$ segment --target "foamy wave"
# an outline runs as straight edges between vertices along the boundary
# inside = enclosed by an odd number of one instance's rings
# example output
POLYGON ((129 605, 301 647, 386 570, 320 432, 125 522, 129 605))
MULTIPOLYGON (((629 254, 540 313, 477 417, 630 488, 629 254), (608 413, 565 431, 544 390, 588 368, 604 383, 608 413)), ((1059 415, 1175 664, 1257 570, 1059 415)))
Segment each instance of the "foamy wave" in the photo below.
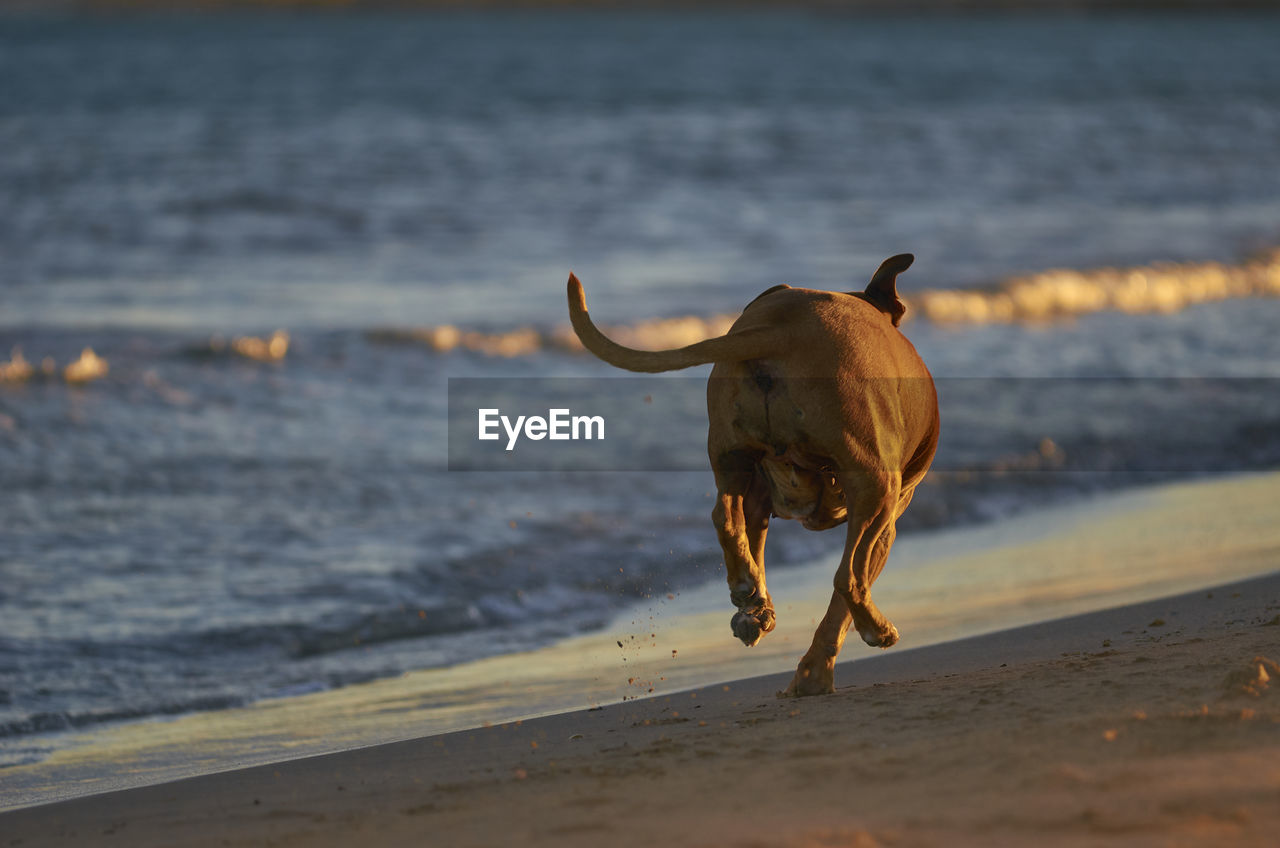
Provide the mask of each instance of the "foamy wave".
POLYGON ((1164 263, 1124 269, 1108 268, 1083 271, 1056 269, 1007 280, 996 288, 981 290, 930 290, 908 300, 908 305, 931 322, 943 324, 1020 323, 1045 322, 1102 311, 1120 311, 1132 313, 1169 313, 1200 303, 1252 296, 1280 296, 1280 250, 1276 250, 1238 266, 1218 263, 1164 263))
MULTIPOLYGON (((525 327, 503 332, 467 331, 451 325, 433 327, 400 329, 382 328, 369 331, 366 337, 378 343, 420 344, 442 353, 458 350, 471 351, 499 357, 518 357, 545 350, 583 351, 581 343, 567 324, 548 331, 532 327, 525 327)), ((684 316, 602 328, 619 343, 632 347, 656 349, 680 347, 726 333, 738 316, 725 314, 710 317, 684 316)))
MULTIPOLYGON (((21 346, 15 346, 8 361, 0 361, 0 383, 22 383, 34 378, 51 379, 57 378, 56 364, 52 357, 44 357, 38 370, 24 358, 21 346)), ((63 371, 63 377, 66 382, 72 384, 82 384, 104 377, 109 371, 109 364, 107 360, 97 355, 91 347, 85 347, 78 359, 68 364, 63 371)))
MULTIPOLYGON (((939 324, 1038 323, 1067 319, 1096 312, 1169 313, 1200 303, 1246 297, 1280 297, 1280 248, 1237 266, 1218 263, 1162 263, 1139 267, 1084 270, 1056 269, 1009 279, 993 288, 965 290, 928 290, 907 298, 908 314, 939 324)), ((445 325, 436 327, 370 330, 367 337, 379 343, 421 344, 437 352, 470 351, 498 357, 519 357, 546 350, 582 351, 582 346, 567 324, 548 331, 528 326, 501 332, 486 332, 445 325)), ((642 349, 666 349, 680 347, 726 333, 738 315, 722 314, 709 317, 684 316, 605 327, 605 332, 621 344, 642 349)))
POLYGON ((109 372, 109 364, 105 359, 97 355, 89 346, 83 349, 80 358, 67 365, 63 372, 65 381, 69 383, 86 383, 104 376, 109 372))
POLYGON ((278 362, 286 357, 290 344, 290 334, 281 328, 266 337, 244 336, 234 336, 229 341, 221 335, 212 336, 207 342, 186 348, 185 353, 194 356, 219 356, 227 354, 234 354, 261 362, 278 362))

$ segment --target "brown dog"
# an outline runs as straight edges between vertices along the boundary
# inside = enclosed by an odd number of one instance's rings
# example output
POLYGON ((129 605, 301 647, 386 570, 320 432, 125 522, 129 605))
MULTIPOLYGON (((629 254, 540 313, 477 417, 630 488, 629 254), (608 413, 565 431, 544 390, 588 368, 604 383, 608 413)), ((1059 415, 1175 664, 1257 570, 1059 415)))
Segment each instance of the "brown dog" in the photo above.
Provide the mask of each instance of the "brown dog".
POLYGON ((672 351, 641 351, 619 345, 602 334, 588 316, 581 282, 571 273, 568 284, 569 313, 575 332, 588 350, 612 365, 632 371, 659 372, 715 362, 708 386, 709 454, 719 494, 712 516, 723 551, 732 601, 738 609, 731 622, 734 634, 750 647, 774 627, 775 613, 765 582, 764 547, 770 516, 796 519, 815 531, 847 523, 847 539, 828 608, 786 694, 804 695, 834 692, 834 663, 851 622, 868 645, 888 648, 898 640, 898 631, 873 604, 869 589, 883 569, 895 537, 895 520, 907 508, 935 453, 940 429, 936 393, 928 370, 910 342, 896 329, 906 309, 896 292, 896 275, 910 266, 914 256, 902 253, 883 262, 863 293, 838 293, 774 286, 751 302, 726 335, 672 351))

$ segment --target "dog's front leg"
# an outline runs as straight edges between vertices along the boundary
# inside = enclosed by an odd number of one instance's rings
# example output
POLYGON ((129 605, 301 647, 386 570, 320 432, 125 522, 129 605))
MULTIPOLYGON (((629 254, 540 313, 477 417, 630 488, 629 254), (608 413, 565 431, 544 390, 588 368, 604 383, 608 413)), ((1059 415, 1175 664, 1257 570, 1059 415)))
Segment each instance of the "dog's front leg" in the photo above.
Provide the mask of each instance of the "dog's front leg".
POLYGON ((730 621, 735 636, 748 646, 756 645, 764 635, 774 629, 776 619, 773 606, 766 587, 763 555, 770 510, 767 484, 751 465, 745 468, 716 469, 718 494, 712 517, 723 552, 731 600, 738 610, 730 621))

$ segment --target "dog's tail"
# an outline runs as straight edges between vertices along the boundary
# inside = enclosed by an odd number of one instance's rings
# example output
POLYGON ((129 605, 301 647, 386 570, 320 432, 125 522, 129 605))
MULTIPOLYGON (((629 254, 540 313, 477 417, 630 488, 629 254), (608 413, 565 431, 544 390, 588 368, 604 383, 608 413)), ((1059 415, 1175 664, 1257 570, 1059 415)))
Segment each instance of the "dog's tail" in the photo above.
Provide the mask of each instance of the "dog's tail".
POLYGON ((571 272, 567 287, 569 316, 574 330, 586 349, 610 364, 627 370, 650 373, 676 370, 713 362, 729 362, 766 357, 781 351, 783 342, 779 333, 769 328, 763 328, 732 331, 728 334, 676 349, 657 351, 644 351, 620 345, 607 337, 592 322, 587 310, 582 284, 571 272))

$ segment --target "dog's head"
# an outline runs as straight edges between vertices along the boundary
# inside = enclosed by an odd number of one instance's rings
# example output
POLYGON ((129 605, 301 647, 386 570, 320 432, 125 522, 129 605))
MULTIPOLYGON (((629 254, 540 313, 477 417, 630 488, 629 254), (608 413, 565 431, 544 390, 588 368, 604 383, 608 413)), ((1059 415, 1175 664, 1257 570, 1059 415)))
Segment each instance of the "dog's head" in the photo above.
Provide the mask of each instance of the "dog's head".
POLYGON ((901 300, 896 291, 896 276, 910 267, 914 260, 913 254, 905 253, 893 256, 883 262, 863 292, 851 294, 862 298, 889 316, 894 326, 898 327, 907 310, 906 304, 901 300))

